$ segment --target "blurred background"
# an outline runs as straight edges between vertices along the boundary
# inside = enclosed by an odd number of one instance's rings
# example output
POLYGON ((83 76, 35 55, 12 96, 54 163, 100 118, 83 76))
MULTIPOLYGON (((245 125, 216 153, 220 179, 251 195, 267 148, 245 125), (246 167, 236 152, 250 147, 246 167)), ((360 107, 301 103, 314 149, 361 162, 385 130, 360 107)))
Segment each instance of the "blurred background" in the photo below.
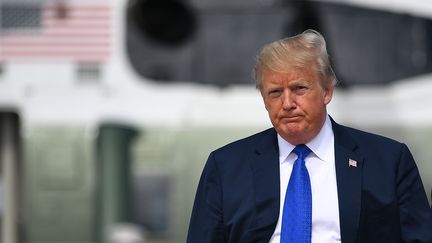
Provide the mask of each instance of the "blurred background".
POLYGON ((18 0, 0 0, 0 235, 2 243, 33 243, 72 242, 77 243, 134 242, 171 243, 184 242, 198 179, 208 155, 213 150, 231 141, 247 136, 271 126, 259 94, 255 89, 252 74, 255 56, 263 44, 313 28, 321 32, 325 37, 339 84, 329 107, 329 114, 340 123, 391 137, 409 145, 418 165, 430 201, 432 186, 431 142, 432 130, 432 4, 425 0, 295 0, 18 0))

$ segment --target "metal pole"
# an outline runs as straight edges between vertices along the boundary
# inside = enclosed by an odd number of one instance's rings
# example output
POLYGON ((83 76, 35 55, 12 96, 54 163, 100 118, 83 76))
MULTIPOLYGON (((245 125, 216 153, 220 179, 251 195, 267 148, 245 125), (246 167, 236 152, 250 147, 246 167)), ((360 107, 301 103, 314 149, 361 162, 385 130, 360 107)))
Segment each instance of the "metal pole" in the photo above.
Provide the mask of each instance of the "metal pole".
POLYGON ((17 113, 8 112, 0 113, 0 158, 3 181, 4 194, 0 196, 4 203, 2 223, 2 243, 18 243, 18 223, 19 213, 18 213, 20 202, 19 197, 20 193, 19 180, 19 133, 19 119, 17 113))

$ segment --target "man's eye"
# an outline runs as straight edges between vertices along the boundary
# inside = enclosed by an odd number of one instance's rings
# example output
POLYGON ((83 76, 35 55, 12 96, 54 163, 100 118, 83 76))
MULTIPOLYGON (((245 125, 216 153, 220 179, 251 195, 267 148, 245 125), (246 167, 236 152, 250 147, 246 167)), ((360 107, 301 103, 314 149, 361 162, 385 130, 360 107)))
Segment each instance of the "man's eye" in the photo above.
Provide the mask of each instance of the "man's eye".
POLYGON ((295 91, 300 92, 304 92, 309 88, 306 86, 297 86, 296 88, 295 86, 295 91))
POLYGON ((272 90, 269 92, 269 96, 272 97, 279 97, 281 95, 282 91, 280 90, 272 90))

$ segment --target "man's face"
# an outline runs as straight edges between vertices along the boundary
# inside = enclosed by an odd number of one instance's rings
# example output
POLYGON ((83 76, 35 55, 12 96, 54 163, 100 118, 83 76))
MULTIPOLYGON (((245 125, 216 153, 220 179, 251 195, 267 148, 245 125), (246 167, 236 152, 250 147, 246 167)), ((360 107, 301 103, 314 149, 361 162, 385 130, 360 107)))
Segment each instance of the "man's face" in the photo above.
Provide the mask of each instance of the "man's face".
POLYGON ((318 134, 325 121, 326 113, 326 106, 331 100, 334 87, 330 84, 325 87, 323 87, 320 77, 315 71, 306 69, 298 70, 288 73, 281 73, 267 69, 263 69, 261 75, 261 86, 260 90, 271 121, 278 133, 286 140, 294 145, 307 143, 318 134))

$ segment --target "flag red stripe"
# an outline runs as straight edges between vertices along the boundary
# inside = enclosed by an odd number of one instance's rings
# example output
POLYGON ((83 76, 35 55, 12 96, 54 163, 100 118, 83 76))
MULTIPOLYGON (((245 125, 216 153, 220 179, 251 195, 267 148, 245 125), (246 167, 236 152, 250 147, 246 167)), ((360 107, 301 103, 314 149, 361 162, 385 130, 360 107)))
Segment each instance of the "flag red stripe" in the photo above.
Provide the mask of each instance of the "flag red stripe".
POLYGON ((7 48, 8 47, 29 47, 52 46, 66 46, 64 47, 73 46, 87 47, 101 46, 106 48, 110 47, 111 43, 106 41, 105 42, 97 41, 83 41, 71 42, 51 41, 53 40, 47 41, 43 41, 39 42, 35 41, 21 41, 23 40, 15 42, 1 41, 0 42, 0 46, 7 48))
POLYGON ((67 15, 65 18, 59 17, 55 15, 51 16, 44 16, 44 21, 45 23, 54 22, 60 22, 58 23, 73 21, 78 21, 76 20, 85 21, 94 21, 92 22, 99 21, 106 21, 112 18, 112 16, 103 16, 93 15, 95 14, 87 16, 86 15, 76 16, 67 15))
POLYGON ((92 64, 100 64, 102 65, 107 63, 106 59, 101 58, 83 57, 36 57, 32 58, 22 57, 7 58, 7 59, 0 57, 0 63, 10 63, 11 60, 13 60, 13 63, 24 63, 28 64, 30 62, 36 62, 39 64, 51 64, 55 61, 56 64, 64 63, 69 64, 83 64, 87 63, 92 64))
POLYGON ((108 33, 52 33, 42 36, 32 36, 32 34, 28 34, 22 33, 20 34, 15 34, 14 36, 10 35, 2 37, 2 39, 7 39, 11 38, 24 39, 24 38, 29 39, 35 39, 44 38, 48 39, 61 38, 79 38, 79 39, 87 37, 90 38, 98 38, 105 39, 110 37, 111 35, 108 33))
POLYGON ((81 30, 86 29, 109 29, 111 25, 107 24, 85 24, 87 23, 80 24, 76 24, 72 25, 67 23, 54 23, 52 24, 45 24, 45 26, 51 30, 58 28, 61 30, 64 28, 67 28, 68 30, 79 29, 81 30))
POLYGON ((91 4, 85 5, 86 4, 80 5, 72 4, 61 6, 63 5, 48 4, 44 6, 44 9, 50 11, 58 11, 59 8, 64 9, 68 11, 101 11, 110 12, 111 10, 112 9, 108 6, 104 5, 89 5, 91 4))
POLYGON ((25 56, 30 54, 33 56, 48 56, 46 55, 53 56, 73 56, 71 57, 80 56, 92 56, 105 57, 109 55, 109 51, 98 51, 100 52, 92 51, 72 51, 60 50, 56 51, 51 50, 37 51, 34 50, 30 51, 9 51, 5 50, 7 51, 0 51, 0 55, 3 56, 25 56))

